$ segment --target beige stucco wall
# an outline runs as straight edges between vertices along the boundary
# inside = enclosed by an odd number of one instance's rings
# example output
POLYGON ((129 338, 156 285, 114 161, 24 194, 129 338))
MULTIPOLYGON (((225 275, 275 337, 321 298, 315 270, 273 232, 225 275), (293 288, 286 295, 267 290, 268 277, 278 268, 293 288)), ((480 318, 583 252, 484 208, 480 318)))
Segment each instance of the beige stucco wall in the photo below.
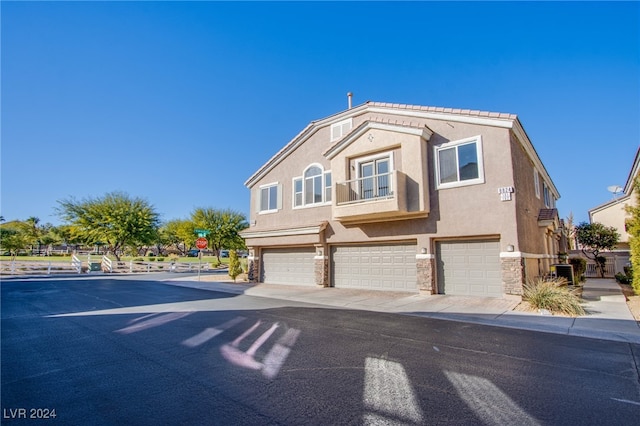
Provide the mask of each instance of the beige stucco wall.
MULTIPOLYGON (((543 255, 550 254, 555 255, 556 253, 548 253, 548 243, 545 239, 545 229, 539 226, 538 217, 540 210, 545 208, 543 190, 543 175, 538 170, 540 190, 539 198, 536 194, 534 178, 534 164, 517 140, 512 136, 511 144, 512 150, 512 158, 514 174, 516 207, 515 212, 518 225, 518 237, 514 242, 516 251, 528 254, 543 255)), ((531 261, 526 265, 529 269, 531 261)))
MULTIPOLYGON (((434 239, 474 237, 475 236, 499 237, 501 242, 501 251, 506 251, 506 245, 511 243, 516 237, 516 231, 514 211, 515 205, 514 201, 500 201, 499 187, 513 186, 513 176, 510 159, 509 133, 508 129, 460 123, 451 123, 432 120, 428 124, 434 133, 430 140, 428 153, 431 207, 431 211, 426 223, 426 235, 433 254, 435 247, 434 239), (445 189, 436 189, 434 148, 444 143, 463 139, 479 135, 482 136, 484 183, 445 189)), ((418 244, 428 244, 425 240, 418 244)))
POLYGON ((404 128, 398 127, 395 131, 375 128, 369 129, 331 160, 332 169, 336 171, 333 173, 334 183, 357 179, 358 162, 368 158, 372 158, 382 155, 390 155, 392 159, 391 170, 400 170, 406 177, 405 191, 406 197, 406 207, 409 212, 429 211, 428 193, 425 189, 427 181, 423 178, 427 173, 427 165, 425 160, 427 142, 420 135, 401 133, 404 128))
POLYGON ((635 196, 632 191, 631 197, 625 197, 620 199, 616 202, 605 207, 591 212, 591 222, 598 222, 608 226, 615 227, 620 235, 620 242, 628 246, 630 236, 625 229, 625 220, 630 215, 626 212, 625 208, 630 205, 635 198, 635 196))
POLYGON ((259 180, 251 189, 251 210, 250 215, 251 231, 261 229, 284 228, 291 226, 316 225, 321 221, 331 216, 331 205, 293 209, 293 178, 301 176, 306 168, 312 164, 321 165, 325 171, 329 171, 331 164, 322 154, 327 147, 330 136, 330 130, 328 126, 318 130, 304 145, 302 149, 297 149, 292 152, 276 167, 259 180), (275 182, 282 183, 282 209, 273 213, 259 213, 260 207, 258 203, 261 185, 270 184, 275 182))
MULTIPOLYGON (((501 201, 498 188, 514 186, 514 173, 511 166, 512 159, 510 133, 509 129, 462 123, 452 123, 436 120, 423 119, 412 123, 414 127, 426 126, 434 132, 428 143, 418 135, 394 132, 382 129, 371 129, 353 142, 329 162, 321 154, 334 143, 330 142, 329 126, 320 129, 299 149, 295 150, 274 169, 261 178, 252 189, 251 231, 264 229, 311 225, 327 220, 326 240, 328 244, 380 241, 416 241, 418 251, 424 246, 429 253, 434 253, 436 239, 483 237, 500 238, 502 252, 508 244, 518 244, 518 231, 516 225, 516 193, 511 201, 501 201), (354 158, 379 153, 386 150, 394 151, 394 168, 400 169, 414 184, 409 208, 430 213, 426 219, 414 219, 391 222, 348 225, 331 220, 331 206, 292 209, 292 178, 300 176, 309 164, 317 163, 332 171, 333 183, 353 178, 351 171, 354 158), (436 189, 434 170, 434 146, 479 135, 482 136, 484 183, 445 189, 436 189), (259 214, 257 204, 260 185, 276 182, 283 183, 283 209, 275 213, 259 214)), ((364 120, 375 118, 369 114, 354 118, 354 127, 364 120)), ((287 237, 280 237, 268 243, 287 244, 287 237)), ((402 117, 385 116, 389 122, 400 121, 402 117)), ((295 238, 297 244, 302 240, 295 238)), ((247 243, 259 243, 255 240, 247 243)))
MULTIPOLYGON (((540 197, 536 197, 533 174, 534 164, 511 129, 496 121, 496 126, 471 122, 448 121, 422 116, 383 114, 377 110, 359 109, 353 120, 353 130, 364 123, 369 122, 348 138, 337 142, 330 140, 330 125, 346 118, 345 112, 321 121, 322 126, 316 129, 313 124, 302 133, 304 142, 286 154, 272 170, 260 172, 259 179, 251 178, 251 207, 248 246, 254 250, 252 258, 259 270, 260 247, 316 246, 322 278, 319 282, 326 282, 328 262, 326 255, 330 245, 399 242, 415 244, 420 288, 428 289, 435 279, 434 262, 436 242, 448 239, 486 239, 499 240, 505 293, 520 294, 523 276, 534 277, 545 272, 556 250, 551 230, 539 226, 537 218, 541 208, 545 208, 542 190, 543 177, 540 173, 540 197), (301 176, 309 165, 316 164, 331 172, 334 204, 336 183, 356 178, 357 160, 387 152, 391 152, 393 157, 392 170, 396 170, 406 177, 406 211, 394 217, 393 208, 376 214, 375 220, 367 223, 356 215, 358 221, 334 220, 335 205, 331 203, 320 206, 293 208, 293 179, 301 176), (484 183, 437 189, 436 185, 434 148, 446 143, 476 137, 481 136, 484 183), (273 213, 260 214, 258 202, 261 184, 282 184, 282 209, 273 213), (499 188, 514 187, 511 200, 501 201, 499 188), (297 235, 302 227, 318 227, 316 233, 297 235), (510 245, 515 246, 512 253, 507 249, 510 245)), ((365 217, 372 212, 362 208, 365 217)))

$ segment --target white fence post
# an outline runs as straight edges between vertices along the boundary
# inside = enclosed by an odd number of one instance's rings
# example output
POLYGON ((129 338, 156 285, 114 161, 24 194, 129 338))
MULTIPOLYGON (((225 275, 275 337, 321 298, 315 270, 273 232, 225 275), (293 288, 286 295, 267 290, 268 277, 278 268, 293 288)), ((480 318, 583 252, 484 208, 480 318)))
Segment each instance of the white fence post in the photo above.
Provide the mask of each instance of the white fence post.
POLYGON ((105 254, 102 258, 102 261, 101 266, 104 272, 105 269, 110 273, 114 272, 113 271, 113 267, 111 259, 109 259, 105 254))
POLYGON ((76 269, 78 274, 81 274, 82 268, 82 262, 74 253, 72 256, 72 263, 71 261, 72 266, 76 269))

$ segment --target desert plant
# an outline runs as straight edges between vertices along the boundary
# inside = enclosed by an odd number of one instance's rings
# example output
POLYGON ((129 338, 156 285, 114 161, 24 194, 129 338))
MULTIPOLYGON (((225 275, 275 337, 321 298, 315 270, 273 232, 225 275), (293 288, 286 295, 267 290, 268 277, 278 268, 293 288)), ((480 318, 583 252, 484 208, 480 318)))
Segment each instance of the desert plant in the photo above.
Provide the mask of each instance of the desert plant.
POLYGON ((629 276, 627 276, 627 274, 619 272, 615 274, 615 278, 618 283, 623 284, 630 284, 631 282, 631 280, 629 276))
POLYGON ((640 295, 640 177, 636 176, 633 183, 633 187, 635 191, 635 203, 630 203, 625 207, 628 217, 625 222, 626 229, 630 236, 629 242, 631 255, 630 262, 632 280, 631 284, 636 294, 640 295))
POLYGON ((229 270, 228 274, 235 282, 238 275, 239 275, 243 272, 242 270, 241 263, 238 257, 236 250, 229 250, 229 270))
POLYGON ((619 272, 615 274, 615 278, 618 283, 623 284, 628 284, 633 286, 633 268, 630 266, 626 266, 623 268, 624 272, 619 272))
POLYGON ((576 280, 581 282, 585 281, 585 275, 587 264, 586 259, 578 257, 569 258, 569 263, 573 266, 574 274, 576 280))
POLYGON ((539 309, 545 309, 553 313, 560 313, 572 316, 584 315, 585 311, 581 304, 579 297, 568 289, 566 279, 563 278, 551 280, 546 280, 540 278, 526 282, 524 289, 523 299, 527 301, 533 307, 539 309))

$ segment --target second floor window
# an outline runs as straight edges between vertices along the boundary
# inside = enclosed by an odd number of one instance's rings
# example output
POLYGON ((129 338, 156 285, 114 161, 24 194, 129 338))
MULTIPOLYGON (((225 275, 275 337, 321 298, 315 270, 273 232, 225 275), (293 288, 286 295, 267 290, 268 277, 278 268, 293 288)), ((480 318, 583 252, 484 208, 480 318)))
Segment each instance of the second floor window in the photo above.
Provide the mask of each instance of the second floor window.
POLYGON ((447 143, 435 148, 435 154, 437 185, 439 189, 480 183, 484 183, 484 177, 482 161, 482 149, 481 136, 447 143))
POLYGON ((281 208, 281 185, 275 183, 273 184, 265 185, 260 188, 260 198, 259 202, 260 208, 259 212, 272 212, 276 211, 281 208))
POLYGON ((360 194, 363 199, 368 199, 389 196, 391 191, 390 184, 390 157, 384 157, 360 163, 360 194))
POLYGON ((543 183, 543 189, 544 203, 547 208, 552 208, 554 207, 553 198, 546 183, 543 183))
POLYGON ((540 198, 540 188, 539 175, 536 169, 534 167, 534 182, 535 194, 538 199, 540 198))
POLYGON ((299 207, 311 205, 323 204, 331 201, 331 171, 325 172, 320 166, 312 165, 305 170, 302 177, 295 178, 293 182, 294 196, 294 207, 299 207))

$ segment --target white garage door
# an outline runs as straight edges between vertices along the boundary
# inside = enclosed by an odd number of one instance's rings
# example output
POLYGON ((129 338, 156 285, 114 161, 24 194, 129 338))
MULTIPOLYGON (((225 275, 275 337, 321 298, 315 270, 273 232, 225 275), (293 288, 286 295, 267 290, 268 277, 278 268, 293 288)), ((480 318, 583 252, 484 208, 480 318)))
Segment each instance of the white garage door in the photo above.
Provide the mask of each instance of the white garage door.
POLYGON ((315 249, 311 246, 310 248, 268 249, 263 250, 262 259, 262 265, 261 282, 275 284, 310 285, 315 285, 314 259, 315 253, 315 249))
POLYGON ((332 284, 338 288, 360 288, 365 289, 418 292, 417 284, 416 251, 416 246, 412 244, 399 244, 395 245, 370 245, 336 246, 331 248, 331 258, 332 284))
POLYGON ((503 296, 501 277, 501 267, 499 255, 500 246, 498 241, 453 241, 437 243, 436 248, 438 275, 438 292, 453 295, 499 297, 503 296))

